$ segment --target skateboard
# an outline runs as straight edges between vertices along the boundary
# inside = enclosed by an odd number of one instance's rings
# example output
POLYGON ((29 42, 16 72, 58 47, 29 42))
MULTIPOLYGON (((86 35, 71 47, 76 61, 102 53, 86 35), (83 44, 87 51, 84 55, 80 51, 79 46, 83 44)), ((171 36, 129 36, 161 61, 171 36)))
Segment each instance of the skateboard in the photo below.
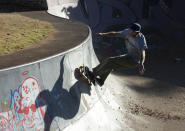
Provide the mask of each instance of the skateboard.
POLYGON ((92 84, 95 85, 95 79, 93 78, 95 78, 93 74, 89 69, 88 67, 84 66, 80 66, 80 67, 75 69, 75 71, 83 81, 85 81, 90 87, 92 84))

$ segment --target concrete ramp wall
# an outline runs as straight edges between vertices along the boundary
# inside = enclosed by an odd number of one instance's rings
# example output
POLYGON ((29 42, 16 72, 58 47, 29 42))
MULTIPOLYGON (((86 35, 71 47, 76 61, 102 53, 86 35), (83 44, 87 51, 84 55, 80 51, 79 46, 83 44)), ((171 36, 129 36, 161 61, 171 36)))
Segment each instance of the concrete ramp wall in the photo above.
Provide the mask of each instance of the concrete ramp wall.
POLYGON ((0 131, 20 131, 31 130, 35 131, 46 130, 57 130, 65 128, 78 119, 90 109, 98 99, 95 95, 94 89, 90 90, 89 86, 82 81, 78 80, 74 71, 78 67, 82 65, 86 65, 91 68, 97 64, 98 62, 96 57, 92 45, 91 32, 89 29, 89 35, 85 41, 78 46, 68 51, 62 53, 33 63, 29 63, 25 65, 21 65, 16 67, 0 70, 0 85, 1 89, 0 94, 0 131))
MULTIPOLYGON (((98 1, 94 0, 93 1, 85 0, 69 0, 71 1, 63 0, 47 0, 48 8, 48 12, 53 15, 54 15, 68 19, 77 20, 89 25, 92 30, 92 32, 97 32, 102 31, 108 27, 113 25, 117 25, 122 24, 127 25, 132 23, 137 20, 137 17, 132 10, 131 10, 126 6, 124 2, 112 0, 102 0, 98 1)), ((138 5, 141 6, 141 4, 138 5)), ((142 2, 137 2, 140 3, 142 2)))
POLYGON ((172 37, 175 42, 184 43, 184 22, 185 16, 180 14, 185 10, 182 6, 184 5, 184 1, 176 1, 168 0, 170 1, 160 0, 152 0, 154 1, 143 0, 88 0, 47 0, 48 8, 48 12, 54 15, 69 19, 76 20, 80 21, 90 26, 93 33, 101 32, 109 30, 113 30, 116 28, 120 30, 128 26, 134 22, 138 22, 142 25, 144 30, 149 31, 154 28, 162 33, 167 38, 172 37))

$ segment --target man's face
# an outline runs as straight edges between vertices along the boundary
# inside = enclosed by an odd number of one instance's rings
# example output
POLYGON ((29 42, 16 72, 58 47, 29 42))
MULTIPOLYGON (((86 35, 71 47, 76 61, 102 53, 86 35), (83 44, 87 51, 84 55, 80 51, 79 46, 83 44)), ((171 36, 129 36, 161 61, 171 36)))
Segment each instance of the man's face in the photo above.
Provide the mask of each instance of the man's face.
POLYGON ((132 29, 130 33, 130 34, 132 37, 136 37, 139 32, 134 32, 132 29))

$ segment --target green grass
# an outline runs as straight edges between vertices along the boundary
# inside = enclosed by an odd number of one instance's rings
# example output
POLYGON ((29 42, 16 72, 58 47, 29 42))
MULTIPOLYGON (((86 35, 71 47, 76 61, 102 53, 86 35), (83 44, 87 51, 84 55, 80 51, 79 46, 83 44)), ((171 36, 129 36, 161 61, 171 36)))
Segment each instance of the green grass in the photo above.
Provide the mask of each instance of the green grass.
POLYGON ((55 28, 51 24, 47 22, 34 19, 30 18, 17 14, 13 13, 15 14, 0 14, 0 55, 9 54, 15 51, 22 49, 31 45, 38 44, 39 41, 47 37, 51 31, 52 32, 54 29, 55 28))

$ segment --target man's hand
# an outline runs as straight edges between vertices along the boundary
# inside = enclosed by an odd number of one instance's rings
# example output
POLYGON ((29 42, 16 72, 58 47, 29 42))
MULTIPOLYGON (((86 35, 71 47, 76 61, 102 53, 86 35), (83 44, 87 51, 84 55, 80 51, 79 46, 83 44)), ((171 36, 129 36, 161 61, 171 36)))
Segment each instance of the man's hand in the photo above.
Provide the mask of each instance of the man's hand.
POLYGON ((141 58, 139 66, 139 71, 140 75, 143 75, 145 71, 144 65, 145 59, 146 53, 145 55, 145 50, 142 50, 141 53, 141 58))
POLYGON ((144 75, 145 70, 144 65, 145 64, 139 64, 139 71, 140 75, 144 75))
POLYGON ((103 36, 103 33, 96 33, 97 36, 103 36))

